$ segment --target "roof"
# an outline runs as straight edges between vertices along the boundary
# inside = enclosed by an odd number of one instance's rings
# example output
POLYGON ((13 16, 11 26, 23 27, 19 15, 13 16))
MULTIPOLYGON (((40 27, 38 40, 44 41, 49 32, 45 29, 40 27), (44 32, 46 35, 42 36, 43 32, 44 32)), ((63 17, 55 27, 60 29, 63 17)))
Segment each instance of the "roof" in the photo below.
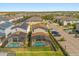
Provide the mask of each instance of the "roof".
POLYGON ((0 15, 0 21, 8 21, 9 19, 5 17, 0 15))
POLYGON ((47 30, 48 29, 46 25, 44 24, 34 24, 36 25, 32 25, 32 30, 39 28, 41 28, 45 30, 47 30))
POLYGON ((72 17, 67 17, 63 18, 64 20, 69 21, 75 21, 79 20, 79 19, 72 17))
POLYGON ((76 23, 76 30, 79 30, 79 23, 76 23))
POLYGON ((0 37, 5 37, 5 33, 0 32, 0 37))
POLYGON ((56 16, 55 19, 66 21, 75 21, 79 20, 79 19, 71 16, 56 16))
POLYGON ((38 22, 42 21, 42 18, 40 17, 32 17, 28 19, 27 18, 26 22, 38 22))
POLYGON ((33 33, 40 32, 48 33, 45 29, 37 28, 38 29, 34 29, 33 33))
POLYGON ((14 25, 10 22, 5 22, 1 24, 0 25, 0 29, 3 29, 4 30, 12 25, 14 25))
POLYGON ((37 33, 32 33, 32 37, 38 35, 44 36, 48 36, 48 34, 43 32, 35 32, 37 33))
POLYGON ((32 33, 32 38, 41 39, 39 38, 44 39, 49 39, 49 35, 46 33, 40 32, 36 32, 38 33, 32 33), (38 37, 41 36, 40 38, 38 37))
POLYGON ((13 27, 12 29, 17 28, 21 28, 25 30, 27 30, 28 24, 25 23, 25 21, 22 25, 13 27))
POLYGON ((26 37, 26 33, 22 32, 16 33, 18 32, 11 34, 10 38, 19 37, 17 38, 22 39, 22 37, 26 37))

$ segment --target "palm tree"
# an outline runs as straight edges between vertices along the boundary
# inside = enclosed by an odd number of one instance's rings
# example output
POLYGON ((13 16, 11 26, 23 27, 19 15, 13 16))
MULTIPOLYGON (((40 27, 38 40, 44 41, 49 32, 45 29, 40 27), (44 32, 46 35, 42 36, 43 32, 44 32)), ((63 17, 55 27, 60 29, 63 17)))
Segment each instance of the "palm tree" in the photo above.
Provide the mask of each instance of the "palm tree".
POLYGON ((31 47, 31 36, 32 32, 31 27, 30 25, 30 32, 28 34, 28 47, 31 47))

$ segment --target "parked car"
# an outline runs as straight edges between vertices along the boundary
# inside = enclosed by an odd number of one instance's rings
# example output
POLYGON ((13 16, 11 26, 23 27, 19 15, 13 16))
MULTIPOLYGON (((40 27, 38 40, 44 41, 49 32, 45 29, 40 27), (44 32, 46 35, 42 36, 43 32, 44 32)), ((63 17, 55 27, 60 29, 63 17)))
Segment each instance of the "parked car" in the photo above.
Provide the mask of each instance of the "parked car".
POLYGON ((62 36, 58 33, 60 32, 55 31, 51 31, 53 36, 62 36))

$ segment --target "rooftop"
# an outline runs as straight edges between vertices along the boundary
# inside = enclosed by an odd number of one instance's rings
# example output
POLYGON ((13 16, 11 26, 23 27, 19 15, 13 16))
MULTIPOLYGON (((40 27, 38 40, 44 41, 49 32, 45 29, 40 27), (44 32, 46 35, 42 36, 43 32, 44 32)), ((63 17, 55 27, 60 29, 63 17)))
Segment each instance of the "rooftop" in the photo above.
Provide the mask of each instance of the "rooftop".
POLYGON ((55 19, 57 19, 69 21, 74 20, 72 21, 77 20, 75 21, 79 20, 79 19, 71 16, 56 16, 55 19))
POLYGON ((27 18, 26 22, 38 22, 42 21, 42 18, 40 17, 32 17, 28 19, 27 18))
POLYGON ((46 25, 44 24, 34 24, 36 25, 32 25, 32 30, 39 28, 46 30, 48 29, 46 25))
POLYGON ((25 30, 27 30, 28 24, 25 23, 25 21, 22 25, 13 27, 12 29, 17 28, 21 28, 25 30))
POLYGON ((6 22, 8 21, 5 22, 1 24, 0 25, 0 29, 3 29, 4 30, 12 25, 12 23, 10 22, 6 22))
POLYGON ((9 19, 5 17, 0 15, 0 21, 8 21, 9 19))
POLYGON ((48 38, 48 34, 43 32, 35 32, 37 33, 32 33, 32 37, 38 35, 47 36, 48 38))

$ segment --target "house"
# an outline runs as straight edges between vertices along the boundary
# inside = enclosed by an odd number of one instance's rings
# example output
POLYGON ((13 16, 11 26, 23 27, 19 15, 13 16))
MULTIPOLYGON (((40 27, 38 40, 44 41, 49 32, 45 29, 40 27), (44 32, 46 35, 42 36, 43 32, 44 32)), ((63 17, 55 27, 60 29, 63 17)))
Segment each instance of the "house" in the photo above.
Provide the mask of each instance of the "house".
POLYGON ((58 24, 59 22, 59 25, 61 25, 65 26, 70 24, 79 23, 79 19, 77 18, 72 17, 70 16, 71 17, 65 16, 57 16, 55 19, 58 24))
POLYGON ((11 28, 14 26, 11 22, 6 22, 8 21, 5 22, 1 24, 0 25, 0 46, 1 46, 6 38, 8 38, 8 36, 10 36, 12 32, 11 28))
POLYGON ((16 32, 12 34, 11 35, 8 39, 8 45, 7 43, 5 47, 12 48, 18 48, 23 47, 23 45, 25 41, 26 39, 27 41, 27 35, 26 37, 27 33, 21 32, 16 32))
POLYGON ((77 23, 76 26, 76 30, 75 37, 79 37, 79 23, 77 23))
POLYGON ((28 23, 32 22, 31 23, 35 22, 33 23, 38 22, 42 22, 43 21, 41 17, 34 16, 32 17, 27 19, 26 22, 28 23))
POLYGON ((48 46, 49 44, 49 42, 50 38, 49 38, 47 33, 39 32, 35 32, 37 33, 32 33, 32 46, 48 46))

